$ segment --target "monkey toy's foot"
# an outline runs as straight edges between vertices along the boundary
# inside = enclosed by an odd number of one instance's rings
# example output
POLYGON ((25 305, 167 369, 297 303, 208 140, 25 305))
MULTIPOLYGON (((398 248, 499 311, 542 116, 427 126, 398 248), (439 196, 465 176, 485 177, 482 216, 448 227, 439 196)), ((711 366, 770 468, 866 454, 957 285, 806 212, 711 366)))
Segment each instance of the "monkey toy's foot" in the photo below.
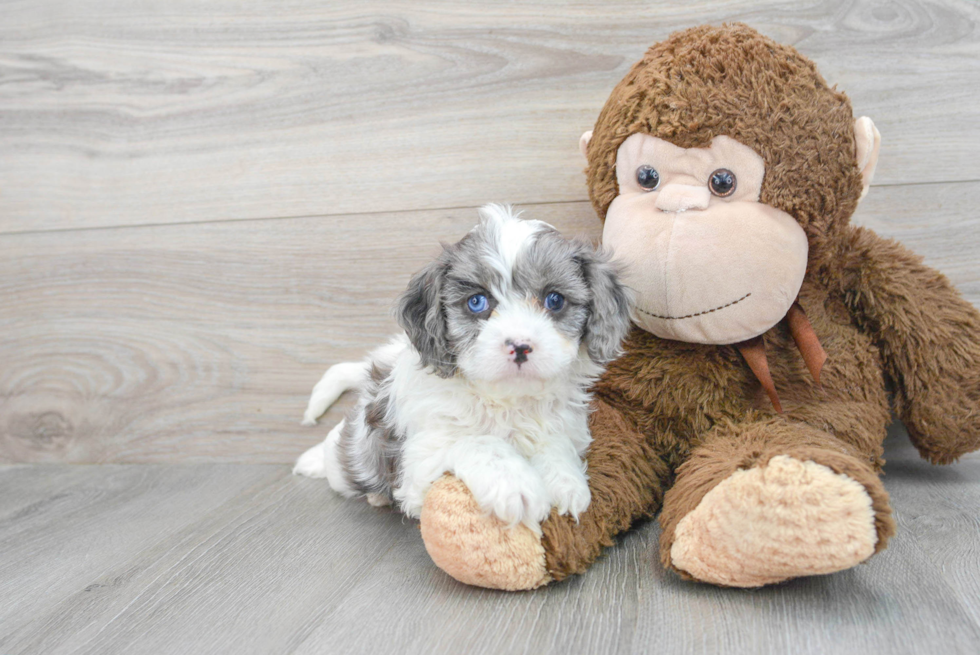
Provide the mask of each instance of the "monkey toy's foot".
POLYGON ((465 485, 455 477, 447 475, 434 483, 426 496, 421 515, 421 531, 426 548, 435 563, 453 578, 470 585, 511 591, 533 589, 546 584, 552 579, 545 568, 545 552, 539 536, 522 524, 509 528, 495 517, 488 515, 481 510, 465 485))
POLYGON ((662 552, 664 563, 687 577, 724 586, 755 587, 802 576, 831 573, 852 567, 874 554, 879 539, 872 499, 864 485, 845 475, 813 461, 802 461, 786 455, 771 457, 766 464, 734 472, 705 494, 696 507, 677 522, 669 548, 662 552))
MULTIPOLYGON (((662 516, 661 559, 664 565, 689 579, 732 587, 755 587, 804 576, 830 573, 850 568, 882 549, 894 530, 886 493, 874 468, 841 450, 807 447, 805 455, 769 454, 752 449, 752 463, 730 453, 712 463, 714 452, 680 468, 674 487, 666 494, 662 516)), ((425 499, 421 517, 422 538, 433 561, 454 579, 476 586, 506 590, 529 590, 558 579, 548 569, 545 546, 555 549, 554 534, 547 540, 521 524, 511 529, 481 510, 464 484, 448 474, 435 483, 425 499)), ((774 443, 775 447, 793 451, 784 444, 774 443)), ((587 563, 569 572, 582 572, 587 563)))

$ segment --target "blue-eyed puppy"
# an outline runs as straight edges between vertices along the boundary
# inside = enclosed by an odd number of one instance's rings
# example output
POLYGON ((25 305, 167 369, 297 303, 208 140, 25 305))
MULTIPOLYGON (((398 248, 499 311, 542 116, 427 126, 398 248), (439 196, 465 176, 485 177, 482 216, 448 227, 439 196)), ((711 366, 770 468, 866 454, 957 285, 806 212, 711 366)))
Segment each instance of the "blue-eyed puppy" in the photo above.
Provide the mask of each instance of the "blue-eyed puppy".
POLYGON ((480 210, 480 224, 413 277, 398 306, 398 320, 405 332, 362 362, 332 366, 315 387, 303 420, 310 425, 348 388, 357 387, 361 397, 349 416, 332 430, 324 442, 306 452, 297 462, 295 473, 327 478, 332 488, 346 497, 365 495, 372 504, 396 503, 409 516, 418 517, 430 485, 447 471, 464 482, 482 508, 510 524, 522 522, 535 530, 552 509, 577 517, 591 501, 583 457, 591 441, 587 422, 591 385, 617 353, 629 326, 629 298, 604 254, 583 243, 566 239, 547 223, 517 218, 507 206, 489 205, 480 210))

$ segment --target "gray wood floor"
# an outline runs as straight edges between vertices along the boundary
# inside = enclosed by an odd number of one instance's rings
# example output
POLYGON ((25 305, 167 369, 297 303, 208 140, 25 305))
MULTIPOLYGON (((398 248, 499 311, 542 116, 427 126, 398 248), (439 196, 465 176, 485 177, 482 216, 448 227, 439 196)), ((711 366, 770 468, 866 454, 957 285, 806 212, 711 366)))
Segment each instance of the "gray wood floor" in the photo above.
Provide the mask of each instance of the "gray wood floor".
MULTIPOLYGON (((285 465, 325 433, 297 425, 311 387, 329 364, 358 357, 394 330, 388 307, 413 270, 473 225, 477 205, 510 201, 567 232, 596 237, 600 228, 587 201, 577 136, 590 127, 610 89, 650 44, 683 26, 740 19, 807 54, 878 125, 884 140, 875 185, 854 219, 919 251, 980 307, 980 6, 970 0, 864 0, 639 2, 273 1, 0 1, 0 653, 411 652, 980 652, 980 456, 940 469, 918 461, 897 424, 889 444, 886 482, 899 517, 899 534, 885 552, 853 571, 748 593, 687 584, 663 573, 651 557, 657 526, 640 526, 585 576, 529 594, 501 594, 459 586, 431 566, 414 525, 396 514, 337 500, 322 483, 293 478, 285 465)), ((323 418, 326 427, 343 415, 347 399, 323 418)))
POLYGON ((980 556, 977 537, 980 496, 980 457, 972 455, 950 468, 935 468, 919 459, 898 427, 887 445, 887 487, 893 499, 900 530, 887 550, 852 571, 750 591, 689 584, 663 572, 654 556, 659 529, 654 523, 638 526, 585 575, 535 592, 505 593, 468 588, 447 577, 427 558, 416 523, 393 512, 338 498, 322 482, 291 476, 287 466, 263 464, 139 465, 41 465, 0 467, 0 653, 526 653, 976 653, 980 638, 980 556))

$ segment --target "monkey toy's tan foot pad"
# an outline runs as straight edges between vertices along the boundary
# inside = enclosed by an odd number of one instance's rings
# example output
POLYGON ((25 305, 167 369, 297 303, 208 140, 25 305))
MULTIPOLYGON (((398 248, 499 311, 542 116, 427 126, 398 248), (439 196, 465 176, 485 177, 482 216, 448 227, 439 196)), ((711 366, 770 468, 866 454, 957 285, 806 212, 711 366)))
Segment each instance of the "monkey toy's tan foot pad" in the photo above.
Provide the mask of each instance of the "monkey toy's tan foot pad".
POLYGON ((708 492, 696 507, 678 523, 670 554, 672 566, 699 580, 732 587, 756 587, 796 577, 830 573, 852 567, 875 553, 877 538, 872 500, 862 485, 847 476, 811 461, 801 461, 784 455, 771 458, 766 466, 737 471, 708 492))
POLYGON ((425 499, 421 515, 421 530, 426 549, 436 565, 458 581, 475 586, 512 591, 533 589, 546 584, 552 579, 545 567, 545 554, 540 537, 524 525, 508 528, 504 523, 482 511, 463 482, 452 476, 446 475, 434 483, 425 499))

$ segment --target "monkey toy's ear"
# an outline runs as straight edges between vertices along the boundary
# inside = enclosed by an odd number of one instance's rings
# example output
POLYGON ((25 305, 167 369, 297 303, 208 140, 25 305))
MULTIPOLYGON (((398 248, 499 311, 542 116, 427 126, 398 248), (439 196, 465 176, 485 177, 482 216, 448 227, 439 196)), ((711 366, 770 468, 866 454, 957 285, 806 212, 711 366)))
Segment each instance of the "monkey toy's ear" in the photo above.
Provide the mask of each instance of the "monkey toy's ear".
POLYGON ((881 136, 871 119, 867 117, 860 117, 855 122, 854 127, 855 135, 857 164, 862 176, 862 190, 860 199, 864 198, 868 191, 874 175, 880 150, 881 136))
POLYGON ((580 139, 579 145, 582 155, 587 158, 587 152, 588 146, 593 134, 593 130, 590 130, 583 133, 580 139))

